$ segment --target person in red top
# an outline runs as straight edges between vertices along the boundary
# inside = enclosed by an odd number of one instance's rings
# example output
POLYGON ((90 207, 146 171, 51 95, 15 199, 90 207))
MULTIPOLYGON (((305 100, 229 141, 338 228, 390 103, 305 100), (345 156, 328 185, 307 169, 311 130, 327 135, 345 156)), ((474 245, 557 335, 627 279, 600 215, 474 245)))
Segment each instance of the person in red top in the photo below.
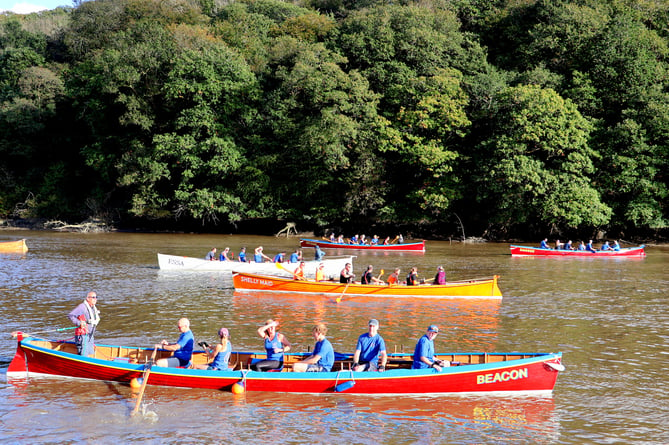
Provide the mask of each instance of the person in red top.
POLYGON ((387 283, 390 285, 394 285, 401 284, 399 280, 400 269, 396 268, 392 274, 388 277, 387 283))
POLYGON ((301 262, 293 274, 294 274, 294 279, 297 280, 306 281, 305 272, 304 270, 305 264, 304 262, 301 262))

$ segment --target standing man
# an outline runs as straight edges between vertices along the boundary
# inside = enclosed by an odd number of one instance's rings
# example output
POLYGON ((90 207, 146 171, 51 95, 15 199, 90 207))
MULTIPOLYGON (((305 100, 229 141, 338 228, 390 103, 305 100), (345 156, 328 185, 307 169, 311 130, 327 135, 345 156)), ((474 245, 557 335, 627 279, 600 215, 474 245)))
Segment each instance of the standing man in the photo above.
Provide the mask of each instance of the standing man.
POLYGON ((178 320, 178 329, 181 333, 176 343, 170 343, 163 339, 160 343, 155 345, 155 347, 174 352, 173 357, 163 358, 156 361, 156 366, 163 367, 185 367, 189 366, 194 346, 194 337, 192 332, 190 329, 190 321, 186 318, 182 318, 178 320))
POLYGON ((412 369, 426 369, 431 367, 434 368, 440 373, 443 367, 450 366, 450 363, 440 360, 434 360, 434 340, 438 334, 439 330, 436 325, 430 325, 427 330, 426 334, 421 337, 417 343, 414 352, 412 369))
POLYGON ((89 356, 94 356, 94 336, 96 328, 100 320, 100 311, 96 308, 97 296, 96 292, 89 292, 85 300, 69 313, 68 317, 72 322, 77 327, 75 331, 75 341, 77 348, 78 355, 89 356))
POLYGON ((379 323, 376 319, 370 319, 368 325, 368 333, 363 334, 359 337, 353 359, 353 371, 375 371, 384 372, 387 361, 387 356, 385 343, 382 337, 378 335, 379 323), (381 355, 381 366, 378 365, 379 359, 381 355))
POLYGON ((317 244, 314 248, 315 248, 315 253, 314 260, 317 261, 321 261, 325 254, 320 248, 317 244))

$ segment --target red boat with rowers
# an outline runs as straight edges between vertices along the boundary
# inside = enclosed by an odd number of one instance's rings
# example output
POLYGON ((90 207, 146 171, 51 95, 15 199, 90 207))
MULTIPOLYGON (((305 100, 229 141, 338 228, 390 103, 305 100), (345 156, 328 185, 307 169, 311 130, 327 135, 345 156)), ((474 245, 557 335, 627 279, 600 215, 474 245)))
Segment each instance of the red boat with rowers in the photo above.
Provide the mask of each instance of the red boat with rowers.
POLYGON ((400 252, 412 252, 425 253, 425 241, 393 244, 361 244, 339 243, 325 240, 301 239, 300 242, 301 247, 314 247, 318 246, 323 249, 347 249, 360 250, 377 251, 400 252))
POLYGON ((622 248, 618 250, 575 250, 555 249, 514 245, 510 245, 511 256, 540 256, 563 257, 577 257, 600 258, 644 258, 646 254, 644 250, 645 246, 643 245, 636 247, 626 248, 622 248))
MULTIPOLYGON (((119 382, 131 384, 133 379, 141 378, 146 369, 150 369, 150 375, 144 383, 149 385, 198 388, 233 391, 243 384, 243 391, 267 391, 287 393, 337 393, 341 392, 359 394, 491 394, 495 395, 516 394, 551 394, 560 371, 564 370, 561 353, 456 353, 438 354, 434 357, 450 362, 450 366, 439 371, 433 368, 418 370, 411 369, 412 355, 403 353, 389 353, 385 372, 351 372, 353 354, 335 354, 335 362, 331 372, 291 372, 293 363, 304 358, 308 353, 287 353, 284 357, 284 366, 281 372, 259 372, 248 369, 253 360, 265 358, 265 353, 233 352, 229 363, 232 370, 224 371, 159 367, 151 365, 152 349, 148 348, 105 345, 96 345, 94 356, 86 357, 77 354, 75 343, 42 339, 17 332, 18 343, 16 353, 7 370, 8 379, 45 375, 119 382)), ((198 364, 207 362, 205 351, 194 351, 192 362, 198 364)), ((155 359, 171 356, 172 351, 158 350, 155 359)))

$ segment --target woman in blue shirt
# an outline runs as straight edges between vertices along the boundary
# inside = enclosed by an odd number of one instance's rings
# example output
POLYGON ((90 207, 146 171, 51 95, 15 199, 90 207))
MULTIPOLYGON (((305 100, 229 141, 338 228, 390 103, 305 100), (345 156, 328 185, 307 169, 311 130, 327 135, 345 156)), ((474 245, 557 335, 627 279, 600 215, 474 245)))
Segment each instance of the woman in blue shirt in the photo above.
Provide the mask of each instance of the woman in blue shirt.
POLYGON ((269 319, 264 326, 261 326, 257 331, 259 336, 264 339, 264 346, 267 353, 267 358, 256 363, 251 366, 253 370, 262 372, 282 368, 284 360, 284 353, 290 351, 291 344, 283 334, 275 331, 279 324, 276 320, 269 319))

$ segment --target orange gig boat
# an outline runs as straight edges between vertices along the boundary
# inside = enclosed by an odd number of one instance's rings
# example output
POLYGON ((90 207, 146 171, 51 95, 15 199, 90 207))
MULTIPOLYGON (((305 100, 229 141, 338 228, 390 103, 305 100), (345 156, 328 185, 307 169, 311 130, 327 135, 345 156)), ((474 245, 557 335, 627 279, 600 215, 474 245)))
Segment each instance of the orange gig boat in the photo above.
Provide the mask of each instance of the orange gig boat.
POLYGON ((0 242, 0 253, 18 253, 22 254, 27 252, 28 248, 26 244, 25 239, 14 241, 8 241, 0 242))
POLYGON ((247 273, 235 272, 233 276, 233 284, 236 291, 241 292, 269 292, 278 293, 330 295, 335 297, 350 296, 413 298, 445 299, 452 298, 469 298, 502 299, 502 294, 498 286, 498 275, 489 278, 455 281, 450 281, 443 285, 431 285, 427 284, 411 286, 401 285, 372 285, 353 283, 348 284, 330 281, 317 282, 313 281, 304 281, 247 273))

